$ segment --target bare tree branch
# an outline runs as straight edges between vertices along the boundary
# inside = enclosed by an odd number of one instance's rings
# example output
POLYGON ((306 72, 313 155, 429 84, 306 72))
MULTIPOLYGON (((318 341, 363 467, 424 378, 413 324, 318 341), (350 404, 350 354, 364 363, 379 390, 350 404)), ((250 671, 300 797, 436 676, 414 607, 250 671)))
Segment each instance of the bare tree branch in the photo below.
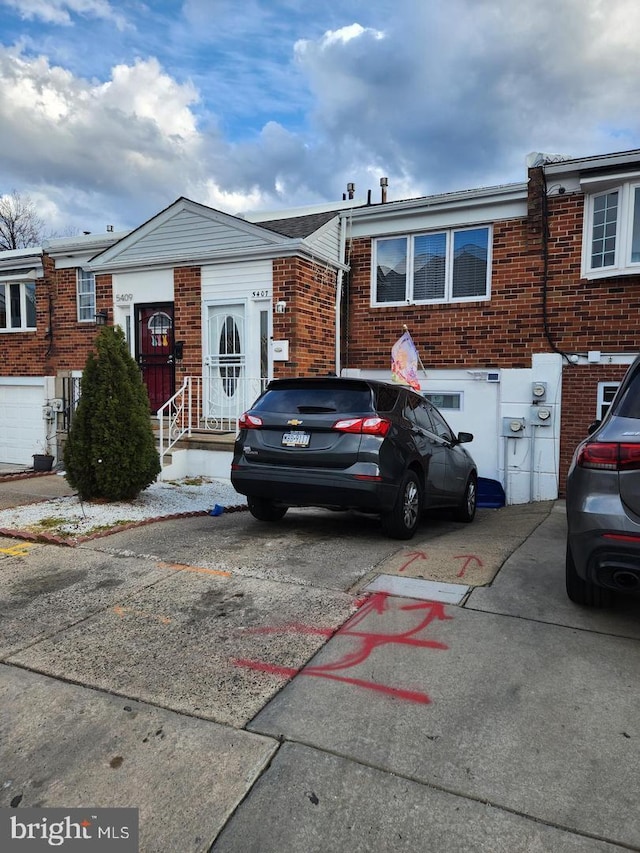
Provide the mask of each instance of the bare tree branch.
POLYGON ((9 194, 0 196, 0 250, 7 250, 33 247, 40 245, 43 239, 44 221, 38 217, 35 204, 30 196, 21 194, 14 190, 9 194))

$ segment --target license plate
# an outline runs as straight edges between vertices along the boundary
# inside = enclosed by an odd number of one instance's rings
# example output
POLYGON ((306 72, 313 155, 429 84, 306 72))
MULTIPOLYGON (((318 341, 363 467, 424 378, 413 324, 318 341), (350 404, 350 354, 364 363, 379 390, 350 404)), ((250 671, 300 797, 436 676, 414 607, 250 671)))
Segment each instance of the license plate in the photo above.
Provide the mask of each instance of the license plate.
POLYGON ((308 447, 310 440, 310 434, 298 431, 292 431, 283 434, 282 441, 282 446, 293 447, 308 447))

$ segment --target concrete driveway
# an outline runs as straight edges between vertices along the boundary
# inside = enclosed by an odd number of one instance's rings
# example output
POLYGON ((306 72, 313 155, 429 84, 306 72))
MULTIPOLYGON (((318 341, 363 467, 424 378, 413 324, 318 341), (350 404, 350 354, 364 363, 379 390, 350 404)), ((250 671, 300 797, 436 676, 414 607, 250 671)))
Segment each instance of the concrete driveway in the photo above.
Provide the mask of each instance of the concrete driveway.
POLYGON ((639 757, 640 609, 621 602, 606 612, 583 611, 569 603, 563 591, 564 511, 561 503, 480 511, 472 526, 432 517, 406 547, 381 537, 376 519, 311 511, 290 512, 279 525, 260 524, 245 513, 164 522, 119 533, 72 549, 0 539, 0 806, 139 807, 142 851, 418 851, 609 851, 640 848, 637 769, 639 757), (451 590, 460 592, 458 605, 448 603, 451 590))

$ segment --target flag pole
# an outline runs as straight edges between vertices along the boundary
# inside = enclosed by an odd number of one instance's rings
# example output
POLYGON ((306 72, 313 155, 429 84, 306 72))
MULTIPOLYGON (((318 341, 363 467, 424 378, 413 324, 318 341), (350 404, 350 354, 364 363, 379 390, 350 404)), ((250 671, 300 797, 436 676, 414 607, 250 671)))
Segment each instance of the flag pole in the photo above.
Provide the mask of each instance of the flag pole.
POLYGON ((406 324, 403 324, 403 331, 408 335, 412 342, 417 354, 418 361, 423 372, 427 379, 427 374, 426 369, 422 361, 417 347, 406 324))

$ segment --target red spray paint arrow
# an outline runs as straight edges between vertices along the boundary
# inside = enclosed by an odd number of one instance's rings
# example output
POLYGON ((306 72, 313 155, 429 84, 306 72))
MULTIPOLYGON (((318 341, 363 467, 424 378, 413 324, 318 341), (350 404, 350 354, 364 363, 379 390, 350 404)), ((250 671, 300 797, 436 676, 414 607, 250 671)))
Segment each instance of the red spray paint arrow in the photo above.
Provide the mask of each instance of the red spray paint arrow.
POLYGON ((427 560, 427 554, 421 551, 417 551, 413 552, 410 552, 406 555, 410 558, 397 570, 400 572, 404 571, 412 563, 418 560, 427 560))

